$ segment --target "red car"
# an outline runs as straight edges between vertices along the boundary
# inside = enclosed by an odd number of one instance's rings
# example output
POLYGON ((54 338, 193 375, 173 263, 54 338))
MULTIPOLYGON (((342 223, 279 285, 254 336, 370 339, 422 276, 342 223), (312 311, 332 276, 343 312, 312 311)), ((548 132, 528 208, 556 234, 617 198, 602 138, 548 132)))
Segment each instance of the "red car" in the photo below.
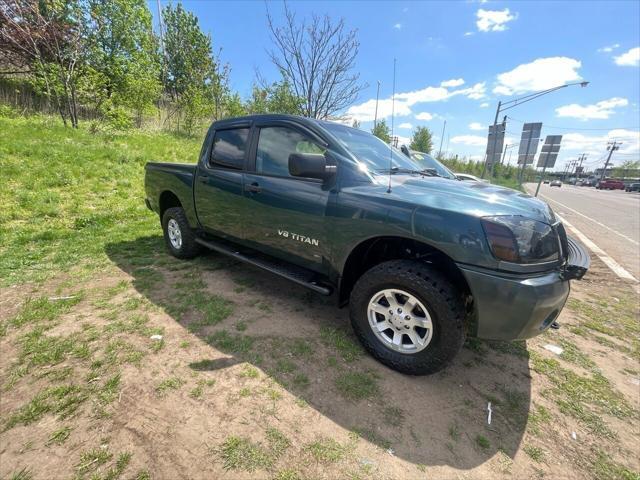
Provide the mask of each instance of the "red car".
POLYGON ((625 186, 623 182, 619 180, 609 179, 604 179, 597 184, 596 188, 599 189, 617 190, 617 189, 621 190, 625 190, 625 186))

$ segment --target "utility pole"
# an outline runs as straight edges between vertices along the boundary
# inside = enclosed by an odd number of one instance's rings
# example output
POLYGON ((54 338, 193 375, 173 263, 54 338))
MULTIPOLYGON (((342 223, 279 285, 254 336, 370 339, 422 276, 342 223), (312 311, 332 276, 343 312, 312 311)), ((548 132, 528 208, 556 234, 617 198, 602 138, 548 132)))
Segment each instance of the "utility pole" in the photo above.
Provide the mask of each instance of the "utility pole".
POLYGON ((444 120, 444 123, 442 133, 439 150, 438 155, 437 157, 439 161, 441 160, 442 146, 443 143, 446 126, 446 120, 444 120))
POLYGON ((378 79, 377 84, 376 102, 375 106, 374 123, 374 130, 377 124, 378 103, 379 99, 379 95, 380 85, 381 83, 378 79))
POLYGON ((612 155, 614 151, 619 149, 620 147, 621 142, 618 142, 614 140, 613 142, 608 142, 607 150, 609 150, 609 154, 605 163, 605 165, 600 177, 600 182, 603 180, 606 172, 606 170, 610 162, 612 155))

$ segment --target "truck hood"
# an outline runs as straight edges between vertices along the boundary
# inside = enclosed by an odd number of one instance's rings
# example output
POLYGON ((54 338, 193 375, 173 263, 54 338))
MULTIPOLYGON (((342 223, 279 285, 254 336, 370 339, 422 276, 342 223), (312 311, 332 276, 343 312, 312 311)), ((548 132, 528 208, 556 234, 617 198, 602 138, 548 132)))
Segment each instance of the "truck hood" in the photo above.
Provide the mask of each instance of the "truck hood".
POLYGON ((426 207, 463 213, 478 217, 498 215, 518 215, 550 224, 556 223, 556 218, 548 204, 527 194, 511 189, 481 182, 471 182, 452 180, 436 177, 424 177, 416 175, 403 175, 393 174, 391 178, 391 194, 387 193, 389 177, 385 176, 376 176, 375 181, 382 189, 382 193, 395 199, 426 207))

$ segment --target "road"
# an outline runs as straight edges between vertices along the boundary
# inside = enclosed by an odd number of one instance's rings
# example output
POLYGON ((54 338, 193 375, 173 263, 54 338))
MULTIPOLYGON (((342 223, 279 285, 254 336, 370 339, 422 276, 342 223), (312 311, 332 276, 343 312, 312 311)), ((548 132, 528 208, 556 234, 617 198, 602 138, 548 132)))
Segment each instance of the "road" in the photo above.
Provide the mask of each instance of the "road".
MULTIPOLYGON (((621 191, 613 191, 597 190, 592 187, 580 187, 565 185, 559 188, 543 184, 538 195, 552 206, 553 210, 601 249, 634 277, 640 280, 640 194, 621 191)), ((535 191, 536 184, 529 184, 524 187, 532 195, 535 191)), ((568 229, 571 236, 572 232, 568 229)))

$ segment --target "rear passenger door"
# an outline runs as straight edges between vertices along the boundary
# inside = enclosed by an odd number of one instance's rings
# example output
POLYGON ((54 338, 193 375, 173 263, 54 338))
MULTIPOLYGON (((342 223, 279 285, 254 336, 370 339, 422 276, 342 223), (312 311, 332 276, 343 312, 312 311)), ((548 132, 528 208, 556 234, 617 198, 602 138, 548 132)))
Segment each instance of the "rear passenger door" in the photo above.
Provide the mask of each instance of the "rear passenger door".
POLYGON ((205 230, 218 236, 237 241, 243 239, 244 208, 243 185, 243 173, 247 159, 248 146, 250 135, 250 123, 239 123, 215 129, 210 149, 201 160, 197 172, 194 190, 195 202, 199 221, 205 230))
POLYGON ((247 198, 247 217, 245 238, 263 251, 319 272, 324 272, 323 260, 328 254, 325 215, 331 194, 330 187, 320 180, 289 176, 288 160, 290 153, 325 153, 324 142, 311 132, 290 122, 271 122, 256 125, 250 159, 245 177, 245 194, 247 198))

